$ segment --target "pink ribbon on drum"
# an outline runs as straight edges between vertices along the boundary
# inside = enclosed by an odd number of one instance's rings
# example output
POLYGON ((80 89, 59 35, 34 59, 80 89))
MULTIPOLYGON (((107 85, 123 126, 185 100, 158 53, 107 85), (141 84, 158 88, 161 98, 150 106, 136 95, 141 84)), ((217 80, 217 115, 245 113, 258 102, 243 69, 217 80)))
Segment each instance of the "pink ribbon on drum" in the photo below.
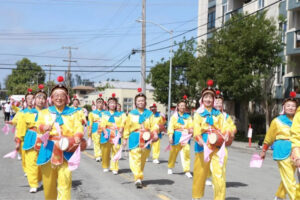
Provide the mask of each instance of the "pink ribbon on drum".
POLYGON ((80 155, 81 151, 80 153, 80 144, 78 147, 71 157, 68 162, 68 167, 70 171, 73 171, 77 169, 80 163, 81 156, 80 155))
POLYGON ((206 143, 203 143, 204 153, 204 160, 205 162, 209 162, 210 161, 210 157, 209 157, 212 152, 212 150, 208 147, 206 143))
POLYGON ((171 145, 169 144, 165 149, 164 151, 166 152, 171 150, 171 145))
POLYGON ((260 156, 260 155, 256 153, 252 155, 250 162, 250 168, 261 168, 262 166, 263 160, 260 156))
POLYGON ((3 128, 2 127, 2 132, 6 135, 8 135, 10 129, 8 124, 6 122, 3 128))
POLYGON ((225 154, 226 156, 225 146, 225 142, 223 142, 223 143, 217 154, 219 157, 219 162, 222 167, 224 163, 225 154))
POLYGON ((49 131, 47 131, 47 132, 43 134, 40 138, 43 143, 44 149, 46 147, 48 142, 49 136, 49 131))
POLYGON ((113 158, 114 163, 115 162, 121 159, 122 156, 123 146, 121 146, 118 152, 117 152, 113 158))
POLYGON ((182 134, 180 138, 179 143, 181 143, 181 145, 186 145, 188 143, 192 136, 192 134, 182 134))
POLYGON ((88 148, 89 147, 92 145, 92 141, 91 137, 88 137, 87 144, 88 148))
POLYGON ((118 145, 119 141, 120 137, 121 139, 121 134, 118 133, 116 137, 113 139, 113 143, 115 147, 118 145))

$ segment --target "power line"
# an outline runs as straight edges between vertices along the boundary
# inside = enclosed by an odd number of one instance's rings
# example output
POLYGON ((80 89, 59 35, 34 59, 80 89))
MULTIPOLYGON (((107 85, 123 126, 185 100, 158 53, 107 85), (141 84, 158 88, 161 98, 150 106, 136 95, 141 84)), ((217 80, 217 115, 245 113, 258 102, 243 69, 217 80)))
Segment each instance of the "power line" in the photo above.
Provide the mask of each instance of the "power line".
MULTIPOLYGON (((94 65, 83 65, 79 66, 80 65, 76 66, 72 66, 72 68, 83 68, 81 67, 88 68, 108 68, 115 67, 115 65, 100 65, 102 66, 94 65)), ((140 68, 140 66, 133 66, 127 65, 123 65, 121 66, 117 66, 120 68, 140 68)), ((68 67, 68 65, 51 65, 52 68, 59 68, 68 67)), ((16 64, 8 63, 0 63, 0 66, 16 66, 16 64)), ((49 65, 45 64, 46 65, 42 64, 43 65, 38 64, 40 65, 38 66, 49 67, 49 65)), ((147 68, 151 68, 154 66, 147 66, 147 68)))

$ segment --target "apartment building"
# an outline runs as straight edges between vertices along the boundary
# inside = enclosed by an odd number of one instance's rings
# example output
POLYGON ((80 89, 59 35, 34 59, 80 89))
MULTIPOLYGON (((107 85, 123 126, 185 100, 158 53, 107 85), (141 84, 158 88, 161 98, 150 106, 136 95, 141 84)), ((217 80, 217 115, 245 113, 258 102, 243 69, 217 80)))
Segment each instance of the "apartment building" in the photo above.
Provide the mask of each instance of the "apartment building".
POLYGON ((276 0, 199 0, 198 7, 198 43, 200 44, 203 39, 205 41, 211 38, 214 30, 224 25, 225 22, 230 19, 231 16, 236 13, 253 13, 260 10, 267 10, 267 16, 273 18, 282 32, 282 41, 286 44, 282 55, 287 64, 277 67, 273 94, 274 92, 274 98, 278 100, 278 104, 283 99, 289 95, 289 92, 293 90, 297 92, 300 98, 300 0, 284 0, 280 1, 276 0))

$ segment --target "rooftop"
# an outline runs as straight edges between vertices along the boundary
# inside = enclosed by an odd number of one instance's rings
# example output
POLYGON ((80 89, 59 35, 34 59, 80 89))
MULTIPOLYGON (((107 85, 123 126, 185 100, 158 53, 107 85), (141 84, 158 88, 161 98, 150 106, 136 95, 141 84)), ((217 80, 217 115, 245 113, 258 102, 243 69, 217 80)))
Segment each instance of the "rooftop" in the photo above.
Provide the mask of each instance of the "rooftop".
MULTIPOLYGON (((100 83, 96 83, 95 86, 98 87, 103 87, 107 85, 111 88, 122 89, 133 89, 137 90, 136 89, 141 87, 141 84, 138 82, 132 82, 116 81, 104 81, 100 83)), ((154 90, 154 89, 150 84, 146 84, 146 89, 149 90, 154 90)))

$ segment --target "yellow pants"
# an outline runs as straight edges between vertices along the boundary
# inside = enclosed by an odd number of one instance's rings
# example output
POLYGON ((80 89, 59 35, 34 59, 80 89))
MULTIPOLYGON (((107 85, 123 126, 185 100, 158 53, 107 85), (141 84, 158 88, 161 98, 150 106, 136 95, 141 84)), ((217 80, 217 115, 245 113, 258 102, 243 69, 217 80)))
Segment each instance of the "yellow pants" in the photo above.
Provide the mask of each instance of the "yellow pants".
POLYGON ((142 180, 143 180, 144 176, 143 173, 146 160, 150 153, 150 149, 144 148, 145 149, 141 149, 140 147, 138 147, 129 151, 129 160, 130 168, 134 176, 135 181, 139 179, 142 180))
POLYGON ((160 139, 156 140, 158 141, 152 143, 151 145, 152 147, 151 146, 152 152, 152 159, 154 160, 158 159, 157 160, 159 159, 160 151, 160 139))
POLYGON ((194 169, 194 173, 192 191, 192 198, 200 198, 204 196, 205 184, 205 182, 207 178, 211 171, 213 188, 214 190, 214 200, 225 200, 226 190, 226 166, 228 154, 226 149, 226 153, 224 158, 224 162, 222 166, 220 164, 218 154, 217 156, 218 149, 215 149, 210 155, 210 161, 205 163, 204 158, 204 154, 203 152, 195 154, 194 169))
POLYGON ((285 199, 286 195, 286 193, 288 194, 290 199, 293 200, 297 199, 296 198, 296 193, 297 189, 295 177, 295 168, 291 162, 290 158, 286 158, 288 159, 277 161, 281 178, 281 181, 278 189, 276 193, 276 196, 280 198, 285 199))
POLYGON ((182 150, 181 156, 181 160, 184 173, 185 172, 189 172, 190 170, 190 146, 191 145, 187 144, 183 146, 180 144, 176 145, 172 145, 171 148, 169 156, 168 164, 168 168, 174 168, 178 153, 182 150))
POLYGON ((112 159, 119 150, 120 149, 120 145, 115 146, 115 145, 108 142, 107 143, 101 144, 102 160, 102 168, 104 169, 108 169, 110 165, 110 169, 113 171, 118 171, 119 169, 119 161, 114 162, 113 159, 112 159))
POLYGON ((92 136, 92 138, 94 146, 94 157, 97 158, 102 156, 101 150, 100 139, 100 134, 96 133, 93 133, 92 136))
POLYGON ((26 171, 26 165, 25 162, 26 164, 25 159, 25 150, 23 150, 23 143, 25 142, 21 141, 19 152, 21 155, 22 162, 22 166, 24 173, 28 173, 26 171))
POLYGON ((25 150, 25 159, 27 175, 28 182, 30 187, 33 188, 38 188, 38 184, 42 179, 40 166, 39 166, 36 164, 38 153, 35 149, 25 150))
POLYGON ((47 163, 41 166, 42 175, 44 192, 45 200, 57 200, 55 199, 64 200, 70 200, 71 198, 72 175, 71 171, 68 168, 68 162, 64 160, 63 164, 59 166, 56 166, 52 167, 52 165, 50 161, 47 163))

